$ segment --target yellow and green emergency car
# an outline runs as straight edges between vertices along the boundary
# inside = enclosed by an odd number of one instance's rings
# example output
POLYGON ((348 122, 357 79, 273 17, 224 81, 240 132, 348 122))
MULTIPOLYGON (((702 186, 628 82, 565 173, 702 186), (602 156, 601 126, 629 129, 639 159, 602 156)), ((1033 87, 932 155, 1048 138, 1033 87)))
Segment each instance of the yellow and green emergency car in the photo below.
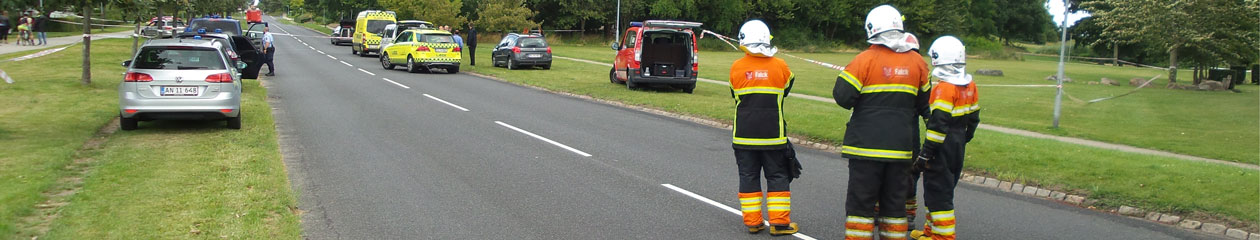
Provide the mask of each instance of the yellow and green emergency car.
POLYGON ((378 52, 381 39, 380 33, 384 30, 386 26, 396 22, 396 15, 394 11, 366 10, 358 13, 356 20, 355 32, 352 37, 352 53, 366 57, 369 53, 378 52))
POLYGON ((428 72, 434 69, 443 69, 448 73, 458 73, 462 56, 462 48, 456 43, 451 33, 446 31, 425 29, 412 29, 400 33, 393 43, 386 48, 381 50, 380 61, 385 70, 392 69, 399 64, 405 66, 408 72, 428 72))

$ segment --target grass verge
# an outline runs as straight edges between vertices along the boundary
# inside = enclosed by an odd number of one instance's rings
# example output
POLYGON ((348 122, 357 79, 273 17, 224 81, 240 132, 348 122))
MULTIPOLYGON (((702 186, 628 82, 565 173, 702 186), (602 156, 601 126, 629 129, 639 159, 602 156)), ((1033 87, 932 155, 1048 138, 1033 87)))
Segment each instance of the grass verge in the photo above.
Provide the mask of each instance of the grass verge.
MULTIPOLYGON (((1023 137, 982 130, 969 148, 967 169, 1037 186, 1066 190, 1100 200, 1100 207, 1127 205, 1157 211, 1191 213, 1200 213, 1232 219, 1253 228, 1260 219, 1260 192, 1259 171, 1241 169, 1234 167, 1099 149, 1049 140, 1023 137)), ((493 67, 489 60, 489 46, 477 50, 478 66, 467 66, 467 57, 461 70, 501 77, 510 82, 617 101, 710 118, 730 123, 734 114, 734 104, 726 87, 702 82, 693 95, 667 91, 628 91, 625 86, 608 82, 608 67, 557 59, 551 70, 509 70, 493 67)), ((786 114, 791 123, 792 134, 823 142, 838 143, 842 141, 845 124, 850 112, 831 104, 793 98, 786 103, 786 114)), ((720 71, 717 66, 700 66, 710 72, 720 71)), ((803 92, 825 96, 830 94, 812 93, 794 88, 794 92, 803 92)), ((562 47, 553 47, 558 52, 568 50, 562 47)), ((991 105, 986 105, 986 116, 994 115, 987 110, 991 105)), ((797 81, 812 81, 802 79, 800 72, 797 81)), ((986 121, 997 117, 986 117, 986 121)))
MULTIPOLYGON (((1171 90, 1162 88, 1167 82, 1167 71, 1129 67, 1121 68, 1089 64, 1071 63, 1066 66, 1067 76, 1076 80, 1064 86, 1069 95, 1086 100, 1117 95, 1133 90, 1126 84, 1130 78, 1148 78, 1161 74, 1166 76, 1152 83, 1153 87, 1125 97, 1092 104, 1084 104, 1064 97, 1060 128, 1052 128, 1054 88, 998 87, 982 87, 984 114, 984 123, 1056 135, 1083 138, 1230 161, 1255 164, 1260 163, 1260 152, 1254 148, 1260 144, 1260 96, 1260 88, 1255 85, 1238 85, 1242 93, 1171 90), (1126 83, 1123 87, 1085 84, 1105 77, 1126 83)), ((1005 77, 974 76, 978 84, 1054 84, 1043 79, 1056 73, 1057 59, 1033 56, 1028 56, 1025 61, 969 59, 969 69, 999 69, 1004 71, 1005 77)), ((789 63, 797 77, 793 92, 829 98, 838 71, 781 55, 789 63)), ((706 51, 701 53, 700 77, 722 81, 726 79, 729 67, 743 53, 706 51)), ((612 63, 614 51, 603 46, 552 46, 556 55, 607 63, 612 63)), ((857 53, 790 53, 800 57, 836 64, 847 64, 857 53)), ((1179 76, 1193 76, 1187 71, 1179 76)), ((606 71, 606 67, 589 65, 606 71)), ((702 84, 700 88, 716 86, 702 84)))
MULTIPOLYGON (((289 186, 279 152, 265 90, 255 80, 246 82, 243 130, 227 130, 222 122, 164 121, 141 123, 141 130, 112 134, 101 148, 77 150, 100 126, 117 116, 116 85, 123 69, 118 65, 129 56, 131 42, 128 38, 93 41, 94 83, 88 86, 78 84, 80 48, 74 47, 52 55, 20 62, 0 63, 0 67, 16 79, 17 84, 0 84, 0 100, 16 104, 0 105, 0 141, 7 147, 0 150, 0 238, 31 238, 29 226, 17 226, 16 220, 32 213, 35 205, 45 199, 45 193, 65 187, 78 189, 66 205, 57 209, 46 237, 69 239, 241 238, 298 238, 300 234, 298 218, 292 209, 296 207, 296 198, 289 186), (90 159, 89 170, 79 175, 63 168, 77 160, 90 159), (81 177, 83 185, 63 186, 64 179, 81 177)), ((18 53, 4 58, 23 55, 18 53)))

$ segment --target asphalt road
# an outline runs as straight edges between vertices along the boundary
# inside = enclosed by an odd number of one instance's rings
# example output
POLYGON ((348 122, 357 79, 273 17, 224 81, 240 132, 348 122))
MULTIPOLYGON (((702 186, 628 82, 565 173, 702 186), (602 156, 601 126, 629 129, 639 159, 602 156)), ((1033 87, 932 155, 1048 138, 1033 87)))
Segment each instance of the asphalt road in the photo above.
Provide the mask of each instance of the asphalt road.
MULTIPOLYGON (((375 58, 351 56, 349 46, 332 46, 323 38, 277 36, 277 75, 266 80, 272 98, 290 175, 300 195, 304 236, 311 239, 766 239, 768 234, 746 234, 736 212, 736 167, 726 130, 546 92, 465 74, 412 74, 397 70, 383 70, 375 58)), ((1086 210, 1050 201, 990 190, 963 184, 957 192, 958 234, 965 239, 1197 239, 1209 237, 1141 220, 1086 210)), ((847 162, 836 154, 798 147, 805 173, 793 185, 793 219, 801 225, 803 238, 842 239, 847 162)), ((322 35, 296 26, 276 24, 275 32, 315 36, 322 35)))

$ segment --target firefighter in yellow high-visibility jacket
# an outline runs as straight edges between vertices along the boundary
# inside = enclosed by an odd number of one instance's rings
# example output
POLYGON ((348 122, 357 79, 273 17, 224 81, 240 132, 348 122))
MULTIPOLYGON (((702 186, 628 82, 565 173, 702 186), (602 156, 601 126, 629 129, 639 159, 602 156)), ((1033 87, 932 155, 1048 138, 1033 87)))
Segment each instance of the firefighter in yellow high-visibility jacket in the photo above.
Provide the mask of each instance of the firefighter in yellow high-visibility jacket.
MULTIPOLYGON (((924 231, 915 230, 910 234, 913 239, 924 240, 955 240, 954 191, 962 170, 965 153, 965 146, 973 137, 980 120, 977 88, 970 75, 965 73, 965 48, 962 42, 952 36, 943 36, 934 41, 928 52, 934 67, 931 75, 941 81, 933 87, 929 100, 930 107, 926 114, 926 126, 925 141, 913 167, 916 172, 922 171, 925 204, 929 212, 925 219, 924 231)), ((913 200, 914 188, 909 190, 913 200)))
POLYGON ((771 36, 768 26, 760 20, 750 20, 741 27, 739 37, 740 49, 746 53, 744 57, 736 61, 731 68, 729 77, 732 95, 735 99, 737 107, 732 141, 739 174, 739 198, 743 215, 743 222, 750 233, 757 233, 767 228, 763 222, 762 202, 764 198, 772 235, 794 234, 799 231, 798 225, 790 220, 791 194, 789 186, 793 178, 798 177, 800 168, 791 145, 786 136, 786 123, 783 112, 783 103, 790 91, 794 77, 784 60, 772 56, 778 51, 770 44, 771 36), (764 197, 759 174, 764 171, 767 186, 764 197))

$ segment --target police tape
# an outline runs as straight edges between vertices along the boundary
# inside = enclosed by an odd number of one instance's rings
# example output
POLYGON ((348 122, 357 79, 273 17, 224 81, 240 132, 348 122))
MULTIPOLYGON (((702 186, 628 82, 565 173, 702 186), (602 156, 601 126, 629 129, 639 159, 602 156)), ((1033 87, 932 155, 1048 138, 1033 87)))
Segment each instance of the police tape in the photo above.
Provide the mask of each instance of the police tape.
MULTIPOLYGON (((136 25, 122 25, 102 24, 98 24, 92 23, 94 24, 90 24, 94 27, 98 27, 102 26, 107 27, 136 27, 136 25)), ((50 19, 51 21, 56 22, 71 24, 83 25, 83 23, 82 22, 78 22, 66 21, 62 20, 50 19)))
MULTIPOLYGON (((780 52, 780 54, 797 59, 832 69, 837 70, 843 71, 846 67, 806 58, 804 58, 789 54, 780 52)), ((704 29, 702 33, 713 35, 737 50, 741 50, 739 48, 729 42, 730 41, 739 41, 736 39, 732 38, 704 29)))
MULTIPOLYGON (((62 51, 70 47, 82 42, 82 40, 80 40, 71 43, 61 47, 43 50, 38 52, 10 59, 4 60, 4 62, 17 62, 50 55, 54 53, 62 51)), ((4 79, 7 84, 13 84, 15 81, 2 70, 0 70, 0 78, 4 79)), ((112 38, 107 35, 100 38, 101 39, 112 38)), ((87 36, 92 36, 90 35, 84 35, 87 36)))

